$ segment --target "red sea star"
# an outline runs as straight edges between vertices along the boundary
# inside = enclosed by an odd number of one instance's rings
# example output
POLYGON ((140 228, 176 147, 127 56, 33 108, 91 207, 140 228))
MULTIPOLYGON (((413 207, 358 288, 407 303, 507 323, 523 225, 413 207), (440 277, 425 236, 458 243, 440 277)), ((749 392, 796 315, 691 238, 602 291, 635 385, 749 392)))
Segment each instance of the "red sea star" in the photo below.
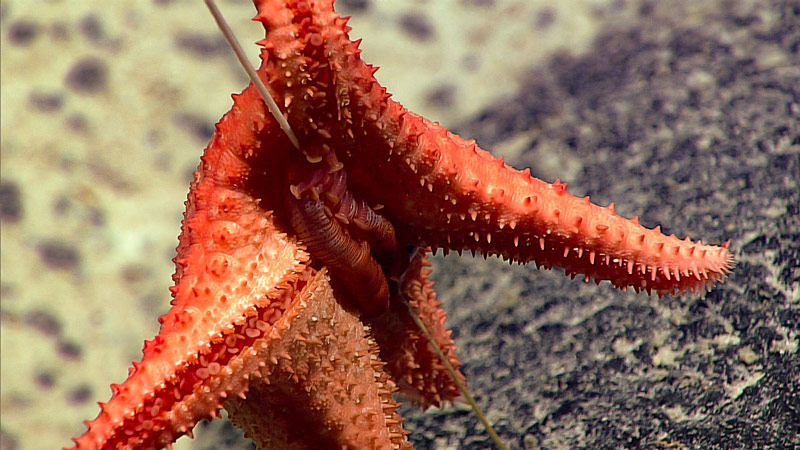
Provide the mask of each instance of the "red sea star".
MULTIPOLYGON (((176 259, 172 308, 163 318, 160 334, 145 344, 143 361, 135 364, 123 385, 112 385, 113 396, 77 443, 77 448, 158 447, 168 445, 202 418, 214 417, 224 403, 234 419, 259 445, 296 448, 330 446, 402 447, 407 445, 391 396, 394 379, 406 396, 423 405, 442 403, 457 396, 450 380, 395 300, 380 317, 361 319, 353 305, 372 309, 369 298, 359 299, 360 280, 349 278, 354 272, 333 272, 332 280, 314 249, 296 233, 292 209, 286 206, 293 171, 317 167, 332 171, 340 165, 347 174, 347 190, 366 205, 385 205, 380 214, 394 226, 400 246, 479 251, 518 261, 562 267, 565 272, 663 294, 705 289, 726 274, 733 261, 725 246, 715 247, 669 237, 614 214, 612 205, 605 209, 569 195, 563 183, 548 184, 511 168, 479 148, 390 100, 347 36, 346 21, 333 12, 332 2, 285 2, 256 0, 259 19, 267 30, 260 72, 283 104, 290 123, 299 135, 303 154, 294 150, 251 86, 235 98, 232 110, 222 118, 192 182, 176 259), (302 410, 307 420, 299 421, 289 415, 302 410)), ((453 360, 458 363, 424 267, 424 256, 417 254, 393 292, 408 298, 453 360)))

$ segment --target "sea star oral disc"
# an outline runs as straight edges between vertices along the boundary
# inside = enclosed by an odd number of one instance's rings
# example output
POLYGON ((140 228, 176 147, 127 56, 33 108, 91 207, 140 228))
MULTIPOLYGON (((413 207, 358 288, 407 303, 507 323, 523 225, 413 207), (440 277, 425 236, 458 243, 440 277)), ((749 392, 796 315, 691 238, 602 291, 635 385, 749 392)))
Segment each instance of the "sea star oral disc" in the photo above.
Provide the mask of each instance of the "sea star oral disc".
POLYGON ((718 247, 667 236, 614 214, 613 205, 604 208, 570 195, 560 181, 550 184, 510 167, 484 150, 392 101, 347 35, 346 20, 334 13, 332 1, 256 0, 257 18, 265 27, 260 75, 270 87, 299 140, 300 150, 294 148, 251 85, 235 98, 233 107, 220 121, 191 184, 175 264, 172 308, 161 320, 160 334, 145 343, 143 361, 134 364, 125 383, 112 386, 113 395, 76 443, 76 448, 157 448, 169 445, 203 418, 215 417, 224 404, 235 420, 259 445, 286 448, 348 447, 353 448, 400 448, 408 446, 391 394, 395 391, 425 407, 456 399, 458 391, 399 300, 407 299, 455 367, 459 365, 426 269, 425 248, 478 251, 518 261, 563 268, 567 274, 660 294, 704 290, 725 276, 734 262, 725 245, 718 247), (324 235, 313 225, 331 228, 324 235))

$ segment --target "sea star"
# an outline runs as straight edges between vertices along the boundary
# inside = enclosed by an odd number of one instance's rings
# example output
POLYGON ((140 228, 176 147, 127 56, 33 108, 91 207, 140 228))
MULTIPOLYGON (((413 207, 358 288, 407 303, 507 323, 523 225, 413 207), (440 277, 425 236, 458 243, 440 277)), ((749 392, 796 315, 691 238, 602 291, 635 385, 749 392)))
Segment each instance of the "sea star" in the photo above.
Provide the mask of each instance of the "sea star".
POLYGON ((402 394, 422 406, 438 405, 459 395, 451 380, 414 325, 400 299, 406 298, 457 367, 454 347, 425 270, 425 250, 406 253, 409 248, 480 251, 516 261, 563 268, 567 274, 660 294, 706 289, 730 270, 733 260, 727 249, 666 236, 616 215, 611 205, 605 209, 569 195, 560 180, 551 185, 511 168, 481 149, 392 101, 347 35, 346 21, 333 12, 333 2, 256 0, 257 17, 267 30, 260 71, 299 137, 301 152, 294 149, 251 86, 234 98, 234 107, 220 120, 191 186, 179 242, 171 311, 160 319, 162 331, 145 345, 142 363, 135 363, 123 385, 112 385, 113 395, 84 435, 76 439, 77 448, 146 448, 167 446, 202 419, 216 416, 223 404, 240 427, 261 446, 296 448, 337 446, 364 447, 408 447, 391 394, 398 385, 402 394), (378 222, 361 226, 354 218, 363 212, 378 222), (326 227, 328 233, 316 232, 314 226, 326 227), (339 210, 351 206, 352 216, 339 210))

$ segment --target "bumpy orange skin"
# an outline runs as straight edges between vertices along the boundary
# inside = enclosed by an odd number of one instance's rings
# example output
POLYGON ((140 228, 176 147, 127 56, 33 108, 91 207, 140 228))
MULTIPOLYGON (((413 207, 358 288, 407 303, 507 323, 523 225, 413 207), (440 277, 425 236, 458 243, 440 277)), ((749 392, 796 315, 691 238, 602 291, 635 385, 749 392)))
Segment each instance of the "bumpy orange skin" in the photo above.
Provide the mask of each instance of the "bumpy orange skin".
MULTIPOLYGON (((251 86, 235 97, 233 108, 220 121, 191 185, 175 263, 172 309, 161 320, 160 334, 145 344, 142 362, 135 363, 123 385, 112 385, 113 396, 76 442, 76 448, 158 448, 169 445, 203 418, 214 417, 227 400, 236 420, 259 444, 307 447, 323 445, 402 447, 408 445, 390 396, 396 380, 403 394, 424 406, 454 400, 457 390, 396 298, 382 316, 364 321, 352 307, 358 287, 346 279, 329 280, 322 264, 292 230, 292 211, 283 203, 291 188, 286 169, 301 164, 323 164, 332 153, 347 173, 347 186, 353 196, 378 210, 396 229, 399 246, 478 251, 520 261, 564 268, 565 273, 662 294, 706 289, 729 271, 734 261, 726 248, 669 237, 614 214, 613 207, 603 208, 569 195, 561 182, 549 184, 509 167, 483 150, 393 102, 348 37, 346 22, 333 11, 332 0, 313 1, 256 0, 257 17, 267 30, 260 71, 302 143, 300 152, 292 147, 251 86), (293 423, 274 409, 263 409, 292 391, 309 394, 299 403, 319 427, 299 442, 293 423), (365 376, 340 376, 353 360, 365 376), (266 413, 276 416, 277 431, 263 422, 266 413), (322 315, 341 319, 317 324, 322 315)), ((424 252, 415 255, 393 294, 406 299, 428 325, 454 365, 459 364, 428 276, 424 252)), ((336 263, 361 267, 345 255, 336 263)))
MULTIPOLYGON (((246 364, 247 356, 241 341, 227 347, 238 356, 219 367, 204 357, 239 325, 256 315, 256 308, 272 311, 274 325, 293 297, 295 285, 307 267, 308 256, 293 237, 283 232, 268 206, 269 198, 258 194, 264 188, 253 188, 263 183, 268 189, 269 173, 255 169, 280 160, 281 153, 286 154, 290 146, 272 118, 266 115, 255 89, 249 88, 234 99, 234 107, 220 122, 192 183, 178 247, 172 309, 160 319, 162 329, 153 340, 145 342, 142 362, 134 364, 123 385, 112 385, 113 397, 101 407, 101 411, 86 433, 76 440, 77 448, 140 448, 163 447, 190 430, 199 419, 215 415, 224 397, 241 395, 246 389, 245 377, 232 367, 246 364), (277 157, 273 162, 264 157, 270 153, 277 157), (264 151, 262 144, 269 145, 271 152, 264 151)), ((259 326, 259 340, 270 338, 259 326)))
POLYGON ((396 410, 398 406, 391 397, 393 383, 383 369, 384 364, 377 356, 378 348, 368 328, 361 321, 357 313, 342 306, 336 299, 327 278, 322 274, 314 277, 300 300, 307 305, 281 339, 285 357, 279 356, 271 363, 269 381, 252 383, 246 399, 231 399, 224 404, 233 422, 238 426, 262 448, 299 449, 356 447, 369 448, 410 448, 396 410))
POLYGON ((280 74, 270 79, 276 95, 286 106, 291 125, 299 136, 310 161, 323 159, 316 149, 332 148, 348 173, 349 186, 356 196, 386 207, 380 212, 394 224, 403 243, 449 250, 475 250, 522 262, 534 261, 545 267, 562 267, 568 275, 581 274, 596 281, 609 280, 617 287, 651 291, 661 294, 703 290, 729 272, 733 259, 725 246, 719 247, 663 235, 659 229, 645 229, 637 221, 615 215, 613 205, 605 208, 570 195, 559 181, 549 184, 530 176, 529 170, 517 171, 470 142, 394 103, 373 76, 375 69, 360 60, 357 44, 349 41, 345 20, 336 15, 325 1, 308 11, 298 8, 290 18, 276 2, 256 2, 259 9, 258 17, 268 31, 263 57, 270 73, 280 74), (270 44, 290 35, 295 43, 287 63, 278 47, 270 44), (284 65, 299 75, 300 83, 280 75, 284 65))

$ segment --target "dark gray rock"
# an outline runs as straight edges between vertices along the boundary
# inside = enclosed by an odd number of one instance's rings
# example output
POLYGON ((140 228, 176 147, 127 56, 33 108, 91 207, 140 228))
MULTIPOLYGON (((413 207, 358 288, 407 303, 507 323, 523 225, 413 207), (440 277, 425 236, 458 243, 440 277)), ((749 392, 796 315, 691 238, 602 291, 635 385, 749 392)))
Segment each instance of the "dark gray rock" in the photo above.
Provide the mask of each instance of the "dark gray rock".
MULTIPOLYGON (((705 2, 701 12, 692 2, 645 2, 636 19, 605 30, 584 56, 555 55, 548 64, 533 69, 518 94, 455 130, 489 148, 519 133, 534 131, 528 150, 507 162, 553 182, 559 165, 577 167, 575 179, 563 179, 575 195, 589 195, 602 206, 614 200, 620 215, 639 215, 647 228, 661 224, 665 232, 719 244, 729 239, 738 264, 729 278, 704 296, 659 297, 616 292, 606 284, 597 287, 563 277, 563 273, 537 271, 531 266, 510 266, 494 259, 438 258, 433 275, 456 337, 468 382, 500 434, 512 448, 570 449, 693 448, 712 449, 799 448, 800 436, 800 180, 800 4, 796 1, 754 2, 705 2)), ((494 447, 470 410, 460 407, 440 412, 403 410, 415 449, 494 447)))

